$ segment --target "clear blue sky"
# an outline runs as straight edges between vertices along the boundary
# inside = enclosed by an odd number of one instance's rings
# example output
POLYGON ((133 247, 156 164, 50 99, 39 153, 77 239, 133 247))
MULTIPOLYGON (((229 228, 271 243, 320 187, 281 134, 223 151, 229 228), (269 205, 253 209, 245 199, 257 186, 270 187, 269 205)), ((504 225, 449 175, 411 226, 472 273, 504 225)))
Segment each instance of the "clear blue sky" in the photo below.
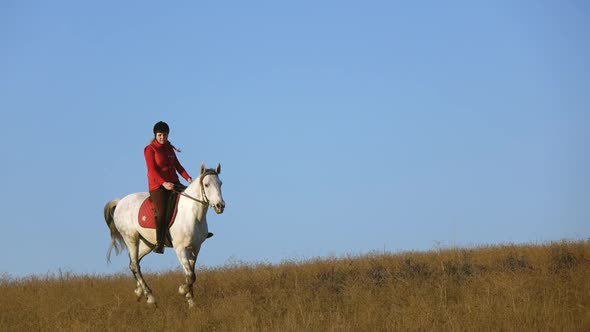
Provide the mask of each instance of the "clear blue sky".
MULTIPOLYGON (((431 250, 437 246, 473 246, 512 243, 533 243, 590 238, 590 6, 587 1, 184 1, 5 1, 0 1, 0 109, 2 113, 1 212, 0 275, 17 277, 66 271, 78 274, 127 273, 127 254, 115 257, 109 267, 104 259, 110 240, 102 209, 107 200, 148 189, 142 148, 150 141, 153 124, 161 119, 171 124, 170 140, 184 151, 177 156, 194 177, 203 161, 210 167, 220 161, 227 209, 223 215, 209 214, 209 226, 216 236, 205 243, 199 257, 200 266, 215 267, 234 262, 271 262, 363 254, 375 251, 431 250)), ((178 269, 176 257, 169 249, 164 256, 149 255, 143 262, 144 272, 178 269)))

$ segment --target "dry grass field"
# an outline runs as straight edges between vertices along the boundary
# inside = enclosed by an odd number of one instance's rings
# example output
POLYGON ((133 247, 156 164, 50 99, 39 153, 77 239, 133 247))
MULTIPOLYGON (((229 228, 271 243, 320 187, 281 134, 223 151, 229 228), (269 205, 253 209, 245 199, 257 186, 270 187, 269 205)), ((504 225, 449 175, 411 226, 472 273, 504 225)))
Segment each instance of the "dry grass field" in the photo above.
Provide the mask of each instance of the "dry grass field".
POLYGON ((135 283, 130 274, 107 276, 80 276, 63 273, 59 275, 18 279, 7 277, 0 278, 0 331, 464 331, 590 331, 590 241, 531 245, 508 245, 463 249, 450 249, 394 254, 376 253, 362 256, 282 263, 278 265, 238 264, 198 272, 195 293, 197 304, 192 310, 177 292, 182 276, 177 272, 145 275, 160 303, 157 308, 135 300, 133 292, 135 283))

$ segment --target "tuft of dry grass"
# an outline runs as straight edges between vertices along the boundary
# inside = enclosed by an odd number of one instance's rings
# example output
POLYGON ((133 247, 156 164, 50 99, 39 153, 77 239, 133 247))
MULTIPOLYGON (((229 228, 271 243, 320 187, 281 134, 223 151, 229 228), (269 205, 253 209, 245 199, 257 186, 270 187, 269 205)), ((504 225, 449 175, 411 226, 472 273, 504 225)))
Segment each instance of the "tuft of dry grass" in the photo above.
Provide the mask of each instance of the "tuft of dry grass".
POLYGON ((240 264, 198 271, 195 290, 196 306, 190 310, 177 289, 184 277, 179 271, 145 275, 159 302, 158 308, 135 302, 133 291, 135 283, 131 275, 95 276, 80 276, 63 273, 51 276, 16 279, 0 276, 0 331, 187 331, 303 331, 462 331, 519 330, 586 331, 590 330, 590 241, 564 242, 539 245, 501 245, 466 249, 456 248, 394 254, 372 254, 355 257, 318 259, 300 262, 286 262, 278 265, 260 264, 240 264))

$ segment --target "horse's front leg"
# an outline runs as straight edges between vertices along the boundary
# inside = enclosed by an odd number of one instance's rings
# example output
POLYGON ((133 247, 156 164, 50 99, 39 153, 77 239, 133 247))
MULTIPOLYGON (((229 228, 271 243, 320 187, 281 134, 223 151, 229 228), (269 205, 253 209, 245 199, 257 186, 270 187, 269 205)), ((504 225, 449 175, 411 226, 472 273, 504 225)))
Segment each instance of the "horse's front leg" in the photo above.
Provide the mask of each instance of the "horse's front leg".
POLYGON ((183 268, 185 276, 185 281, 180 285, 179 289, 179 293, 185 296, 187 300, 189 307, 193 307, 194 305, 193 285, 196 279, 196 276, 194 271, 196 259, 198 254, 198 250, 192 250, 189 248, 180 248, 176 250, 178 258, 183 268))

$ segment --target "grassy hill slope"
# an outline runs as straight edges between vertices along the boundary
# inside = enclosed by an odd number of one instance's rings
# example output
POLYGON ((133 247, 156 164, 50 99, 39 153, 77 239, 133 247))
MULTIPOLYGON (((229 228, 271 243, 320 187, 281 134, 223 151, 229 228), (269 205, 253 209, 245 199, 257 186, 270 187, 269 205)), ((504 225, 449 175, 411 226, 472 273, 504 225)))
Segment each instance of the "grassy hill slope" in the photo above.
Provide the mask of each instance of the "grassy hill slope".
POLYGON ((131 275, 91 276, 62 275, 19 279, 0 278, 0 331, 93 331, 98 330, 121 331, 238 331, 264 330, 279 331, 337 331, 464 330, 475 331, 498 330, 517 330, 586 331, 590 329, 590 241, 553 243, 542 245, 508 245, 463 249, 451 249, 393 254, 372 254, 354 257, 326 259, 270 265, 237 265, 198 271, 195 292, 197 303, 195 308, 189 309, 177 290, 183 276, 178 272, 147 274, 146 278, 159 302, 158 309, 136 301, 133 292, 135 283, 131 275))

